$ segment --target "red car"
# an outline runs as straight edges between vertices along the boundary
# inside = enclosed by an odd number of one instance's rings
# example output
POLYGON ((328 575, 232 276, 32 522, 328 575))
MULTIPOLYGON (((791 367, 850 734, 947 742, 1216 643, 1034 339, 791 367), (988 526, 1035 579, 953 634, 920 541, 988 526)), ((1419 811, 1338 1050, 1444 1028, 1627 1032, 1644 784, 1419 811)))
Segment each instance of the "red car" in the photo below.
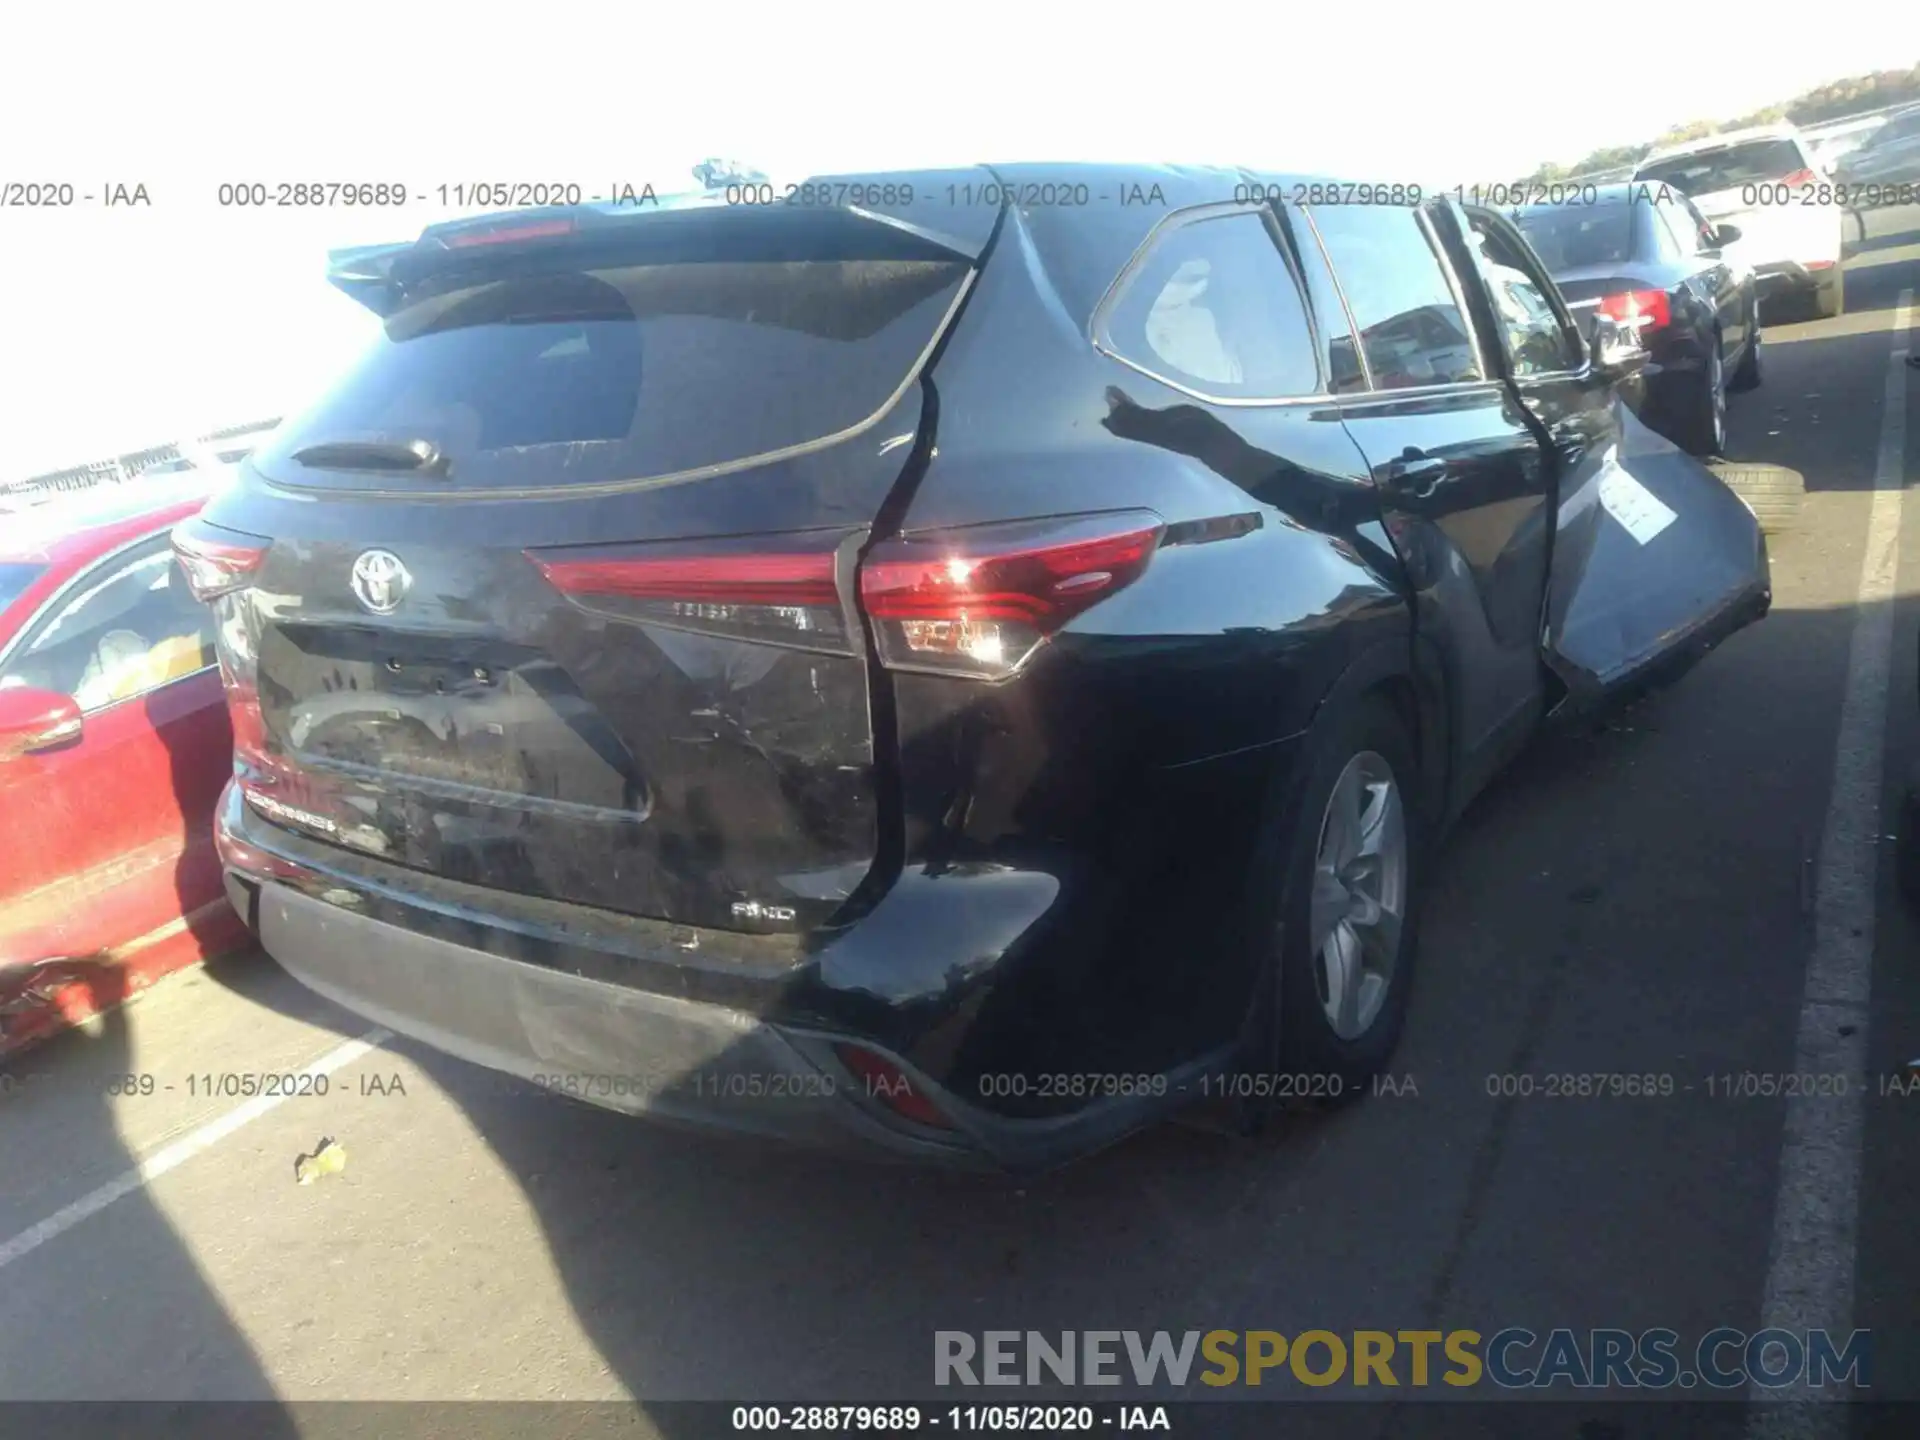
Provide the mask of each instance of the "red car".
POLYGON ((171 526, 196 512, 230 473, 199 471, 60 499, 21 510, 0 509, 0 1056, 120 1001, 160 976, 242 942, 246 932, 225 898, 210 830, 214 805, 231 768, 231 736, 215 654, 211 611, 193 600, 167 546, 171 526))

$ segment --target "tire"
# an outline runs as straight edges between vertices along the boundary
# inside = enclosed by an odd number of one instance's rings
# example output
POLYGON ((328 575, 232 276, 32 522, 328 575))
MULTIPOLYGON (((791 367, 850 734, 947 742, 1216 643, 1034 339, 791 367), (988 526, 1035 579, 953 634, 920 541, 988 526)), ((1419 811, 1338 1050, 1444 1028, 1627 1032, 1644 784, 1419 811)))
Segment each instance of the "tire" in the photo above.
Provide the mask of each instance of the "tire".
MULTIPOLYGON (((1276 1075, 1314 1077, 1303 1093, 1273 1097, 1325 1104, 1357 1099, 1391 1059, 1403 1028, 1417 953, 1417 907, 1426 833, 1416 755, 1404 721, 1381 696, 1363 696, 1315 749, 1288 820, 1280 903, 1264 932, 1274 952, 1267 969, 1277 990, 1277 1022, 1272 1028, 1270 1071, 1276 1075), (1372 896, 1363 877, 1343 901, 1330 901, 1323 866, 1329 847, 1340 849, 1327 827, 1338 822, 1332 809, 1337 792, 1359 798, 1361 819, 1374 815, 1374 801, 1382 801, 1380 836, 1390 835, 1396 804, 1401 836, 1398 885, 1386 883, 1391 866, 1380 863, 1372 896), (1330 1014, 1328 960, 1314 947, 1314 924, 1328 931, 1327 919, 1345 903, 1350 935, 1370 930, 1358 944, 1362 985, 1344 992, 1357 996, 1344 1034, 1330 1014), (1356 919, 1371 899, 1382 912, 1397 901, 1399 913, 1390 943, 1383 927, 1356 919), (1383 778, 1391 782, 1392 805, 1364 788, 1383 778), (1385 975, 1370 1002, 1367 982, 1377 960, 1385 975)), ((1366 856, 1357 856, 1347 878, 1360 873, 1366 856)), ((1271 856, 1279 847, 1261 847, 1271 856)))
POLYGON ((1743 500, 1754 513, 1764 531, 1771 534, 1791 528, 1798 518, 1804 503, 1805 483, 1801 473, 1788 467, 1758 463, 1726 464, 1710 465, 1714 474, 1743 500))
POLYGON ((1716 456, 1724 451, 1726 435, 1726 393, 1723 361, 1717 334, 1715 343, 1699 373, 1698 381, 1676 405, 1672 438, 1687 452, 1697 456, 1716 456))
POLYGON ((1813 298, 1814 312, 1817 318, 1828 319, 1840 316, 1844 311, 1844 277, 1837 265, 1830 280, 1823 281, 1815 289, 1813 298))

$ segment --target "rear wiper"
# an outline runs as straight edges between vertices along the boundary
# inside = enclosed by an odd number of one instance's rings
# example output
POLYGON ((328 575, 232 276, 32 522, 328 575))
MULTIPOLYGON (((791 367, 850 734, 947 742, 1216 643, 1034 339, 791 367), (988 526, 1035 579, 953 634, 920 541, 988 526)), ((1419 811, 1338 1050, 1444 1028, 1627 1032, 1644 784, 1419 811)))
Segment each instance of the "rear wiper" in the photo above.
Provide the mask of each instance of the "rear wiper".
POLYGON ((294 452, 291 458, 301 464, 318 468, 361 470, 426 472, 445 476, 448 468, 447 457, 428 440, 417 439, 403 442, 361 441, 340 440, 316 443, 294 452))

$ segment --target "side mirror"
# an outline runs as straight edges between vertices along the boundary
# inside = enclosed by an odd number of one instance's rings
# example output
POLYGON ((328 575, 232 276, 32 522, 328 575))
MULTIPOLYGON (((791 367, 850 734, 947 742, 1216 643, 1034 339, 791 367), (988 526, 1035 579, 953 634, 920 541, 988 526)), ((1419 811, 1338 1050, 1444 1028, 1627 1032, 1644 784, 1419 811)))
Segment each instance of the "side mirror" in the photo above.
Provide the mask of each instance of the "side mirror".
POLYGON ((55 747, 77 739, 82 732, 83 722, 78 704, 71 696, 29 687, 0 688, 0 762, 55 747))
POLYGON ((1589 350, 1594 373, 1616 384, 1638 373, 1650 359, 1636 329, 1623 326, 1608 316, 1595 314, 1589 337, 1589 350))
POLYGON ((1712 229, 1712 242, 1716 248, 1724 248, 1731 245, 1740 239, 1743 233, 1739 226, 1723 222, 1712 229))

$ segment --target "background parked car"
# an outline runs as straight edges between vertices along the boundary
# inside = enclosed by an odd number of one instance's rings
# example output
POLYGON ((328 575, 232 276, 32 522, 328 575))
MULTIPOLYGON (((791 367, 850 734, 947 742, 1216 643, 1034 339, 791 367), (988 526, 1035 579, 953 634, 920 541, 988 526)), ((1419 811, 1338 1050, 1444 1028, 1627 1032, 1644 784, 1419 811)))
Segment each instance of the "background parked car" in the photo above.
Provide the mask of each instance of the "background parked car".
POLYGON ((1808 297, 1821 318, 1841 314, 1844 302, 1841 262, 1846 208, 1820 199, 1819 185, 1834 183, 1795 127, 1784 122, 1711 136, 1651 153, 1634 171, 1634 180, 1674 186, 1692 199, 1705 219, 1717 225, 1730 224, 1738 229, 1737 256, 1755 270, 1763 299, 1784 295, 1808 297))
POLYGON ((1554 709, 1579 714, 1680 671, 1771 603, 1764 542, 1751 515, 1708 472, 1620 407, 1611 352, 1595 355, 1520 232, 1502 215, 1451 204, 1294 206, 1295 178, 1207 168, 1016 166, 822 180, 824 192, 906 197, 887 207, 600 208, 484 217, 348 258, 333 278, 386 322, 363 366, 245 462, 238 483, 175 534, 183 564, 215 607, 237 747, 216 830, 233 900, 288 971, 321 993, 475 1062, 553 1078, 610 1107, 824 1143, 855 1142, 931 1159, 1026 1167, 1085 1151, 1247 1076, 1306 1075, 1305 1098, 1353 1097, 1391 1056, 1411 990, 1418 877, 1430 842, 1554 709), (1153 196, 1150 204, 952 206, 954 193, 1153 196))
POLYGON ((158 977, 243 940, 246 933, 224 897, 210 829, 214 804, 231 767, 231 736, 217 668, 210 614, 193 600, 167 546, 170 527, 196 512, 225 476, 199 472, 64 496, 7 516, 0 528, 0 1054, 113 1003, 158 977))
POLYGON ((1641 376, 1639 411, 1648 424, 1693 454, 1714 455, 1725 449, 1727 392, 1750 390, 1759 384, 1761 327, 1755 275, 1749 267, 1728 257, 1727 247, 1741 236, 1736 226, 1710 224, 1691 200, 1663 185, 1634 183, 1599 187, 1595 204, 1541 205, 1517 210, 1513 216, 1583 325, 1599 314, 1635 331, 1651 357, 1641 376))

